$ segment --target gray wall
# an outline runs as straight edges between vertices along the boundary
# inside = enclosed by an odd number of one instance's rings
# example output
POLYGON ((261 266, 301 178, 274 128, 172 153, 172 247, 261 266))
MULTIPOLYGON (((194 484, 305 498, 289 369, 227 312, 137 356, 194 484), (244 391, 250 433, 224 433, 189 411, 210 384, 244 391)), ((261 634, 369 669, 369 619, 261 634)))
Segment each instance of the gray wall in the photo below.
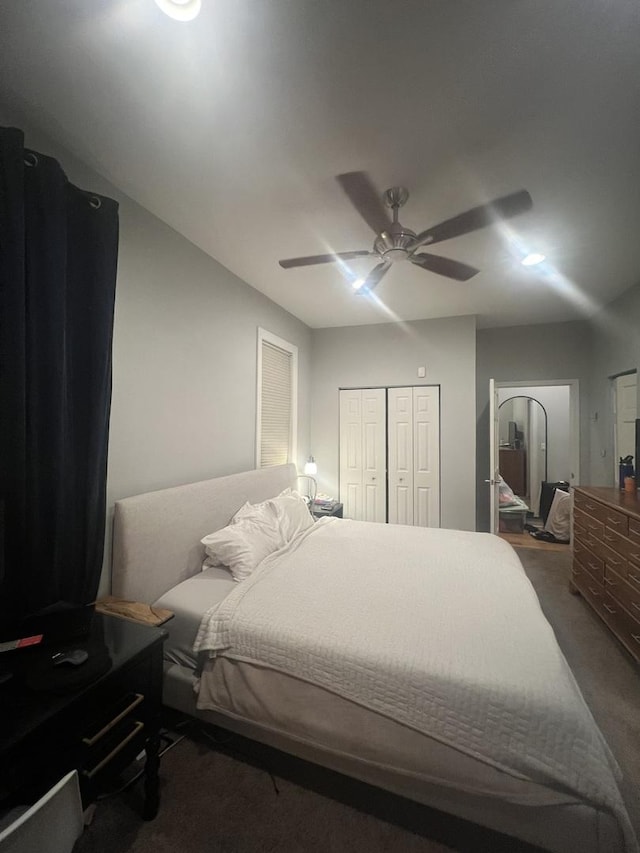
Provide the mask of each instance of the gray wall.
POLYGON ((441 388, 441 525, 445 527, 473 530, 475 526, 475 498, 473 481, 475 461, 475 411, 474 394, 475 372, 475 317, 461 317, 397 324, 386 324, 312 330, 311 452, 317 458, 319 489, 337 497, 339 488, 339 388, 439 384, 441 388), (417 378, 418 366, 426 366, 426 378, 417 378))
POLYGON ((526 381, 532 385, 541 380, 565 380, 578 379, 580 386, 580 461, 581 483, 589 482, 590 434, 588 419, 590 387, 590 330, 586 321, 478 330, 476 338, 477 451, 476 460, 477 530, 489 530, 489 488, 484 482, 489 473, 489 382, 491 378, 501 382, 526 381))
POLYGON ((590 419, 592 455, 591 480, 592 485, 614 485, 613 434, 613 410, 611 392, 611 377, 633 370, 640 370, 640 284, 637 284, 607 306, 594 317, 591 322, 593 345, 591 367, 591 384, 590 419))
MULTIPOLYGON (((298 449, 302 461, 309 447, 310 329, 236 276, 66 152, 0 109, 0 123, 25 128, 27 145, 57 158, 74 184, 114 197, 120 204, 120 240, 113 349, 113 384, 107 492, 110 518, 113 502, 124 496, 255 467, 256 376, 257 326, 261 326, 299 346, 299 404, 298 449)), ((104 570, 101 592, 108 591, 108 570, 104 570)))

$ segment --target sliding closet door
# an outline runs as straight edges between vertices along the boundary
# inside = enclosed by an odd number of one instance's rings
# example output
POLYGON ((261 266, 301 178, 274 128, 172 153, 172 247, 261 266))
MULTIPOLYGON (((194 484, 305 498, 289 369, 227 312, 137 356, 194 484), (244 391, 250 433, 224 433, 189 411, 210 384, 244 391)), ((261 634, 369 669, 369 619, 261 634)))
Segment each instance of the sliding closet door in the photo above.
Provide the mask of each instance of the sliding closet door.
POLYGON ((385 522, 386 518, 385 415, 385 392, 383 388, 346 390, 340 391, 340 499, 344 506, 343 515, 358 520, 385 522))
POLYGON ((431 386, 417 386, 404 388, 391 388, 388 392, 388 446, 389 522, 419 526, 436 527, 440 526, 439 401, 439 388, 431 386))

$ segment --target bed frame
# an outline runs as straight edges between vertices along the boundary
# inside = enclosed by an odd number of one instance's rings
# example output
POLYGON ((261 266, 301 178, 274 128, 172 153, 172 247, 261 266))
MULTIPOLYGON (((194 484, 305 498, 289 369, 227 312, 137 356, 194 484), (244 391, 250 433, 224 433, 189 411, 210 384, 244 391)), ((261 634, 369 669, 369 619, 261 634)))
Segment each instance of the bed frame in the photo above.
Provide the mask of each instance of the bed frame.
MULTIPOLYGON (((295 737, 281 729, 270 728, 214 711, 196 710, 192 671, 169 661, 165 665, 163 702, 167 706, 283 751, 440 810, 559 853, 591 853, 617 848, 614 841, 610 847, 605 839, 618 836, 609 817, 575 801, 535 808, 522 804, 527 799, 515 796, 508 801, 452 788, 438 783, 438 777, 429 766, 418 777, 342 752, 338 753, 317 743, 295 737)), ((234 514, 246 501, 253 503, 263 501, 296 484, 297 472, 292 464, 236 474, 123 499, 115 503, 113 553, 113 594, 124 598, 151 603, 174 586, 200 571, 204 553, 200 538, 227 525, 234 514)))
POLYGON ((199 572, 204 558, 204 547, 199 543, 202 537, 228 525, 232 517, 245 502, 258 503, 276 495, 288 487, 295 488, 297 476, 296 465, 289 464, 240 473, 139 495, 115 502, 113 537, 112 590, 114 595, 136 601, 151 603, 174 586, 199 572))

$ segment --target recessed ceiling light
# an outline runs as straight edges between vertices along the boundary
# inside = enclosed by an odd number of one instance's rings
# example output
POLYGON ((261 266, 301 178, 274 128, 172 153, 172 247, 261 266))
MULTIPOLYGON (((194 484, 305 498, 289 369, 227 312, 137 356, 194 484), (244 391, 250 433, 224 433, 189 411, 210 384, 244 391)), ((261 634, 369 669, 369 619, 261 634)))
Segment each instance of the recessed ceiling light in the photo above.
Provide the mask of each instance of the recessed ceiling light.
POLYGON ((201 0, 154 0, 159 8, 167 15, 175 20, 184 22, 193 20, 200 13, 201 7, 201 0))
POLYGON ((536 265, 542 262, 546 259, 545 255, 538 253, 530 253, 521 260, 521 264, 525 266, 531 266, 536 265))
POLYGON ((354 290, 358 290, 364 285, 364 281, 366 281, 362 278, 357 278, 359 279, 355 279, 352 283, 352 286, 354 290))

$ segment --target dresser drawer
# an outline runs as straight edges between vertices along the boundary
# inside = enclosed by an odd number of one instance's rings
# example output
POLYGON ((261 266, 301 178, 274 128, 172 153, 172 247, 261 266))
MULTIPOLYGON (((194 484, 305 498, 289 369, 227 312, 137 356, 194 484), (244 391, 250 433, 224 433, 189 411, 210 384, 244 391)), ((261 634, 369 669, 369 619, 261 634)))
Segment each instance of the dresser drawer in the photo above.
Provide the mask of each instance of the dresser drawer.
POLYGON ((611 534, 605 533, 604 540, 600 540, 593 537, 588 537, 584 544, 598 557, 604 561, 610 561, 614 567, 617 563, 621 572, 623 564, 627 564, 623 556, 606 542, 611 539, 611 534))
POLYGON ((627 610, 614 599, 606 602, 607 608, 607 614, 604 618, 607 623, 612 629, 616 635, 632 654, 636 660, 640 660, 640 622, 635 619, 627 610))
POLYGON ((625 607, 636 619, 640 620, 640 585, 633 585, 625 578, 615 572, 610 566, 605 565, 605 586, 609 594, 625 607))
POLYGON ((627 579, 632 587, 635 588, 640 589, 640 569, 628 563, 627 579))
POLYGON ((604 560, 593 553, 593 552, 578 541, 574 543, 574 557, 581 565, 584 570, 598 583, 602 585, 604 581, 604 560))
POLYGON ((627 559, 631 564, 635 563, 640 573, 640 545, 633 542, 630 538, 623 536, 607 527, 605 532, 604 541, 611 549, 627 559))
POLYGON ((572 571, 572 578, 575 585, 591 606, 604 618, 605 612, 603 605, 604 595, 604 589, 596 583, 590 575, 578 564, 572 571))
POLYGON ((629 519, 627 515, 619 511, 605 506, 605 514, 604 523, 607 528, 625 536, 628 534, 628 529, 629 519))
POLYGON ((592 518, 601 521, 604 525, 607 515, 607 506, 577 490, 574 493, 574 511, 579 510, 588 515, 592 518))
POLYGON ((603 538, 605 530, 604 522, 587 514, 579 509, 574 509, 574 524, 576 524, 584 531, 585 535, 590 536, 592 535, 599 539, 603 538))

